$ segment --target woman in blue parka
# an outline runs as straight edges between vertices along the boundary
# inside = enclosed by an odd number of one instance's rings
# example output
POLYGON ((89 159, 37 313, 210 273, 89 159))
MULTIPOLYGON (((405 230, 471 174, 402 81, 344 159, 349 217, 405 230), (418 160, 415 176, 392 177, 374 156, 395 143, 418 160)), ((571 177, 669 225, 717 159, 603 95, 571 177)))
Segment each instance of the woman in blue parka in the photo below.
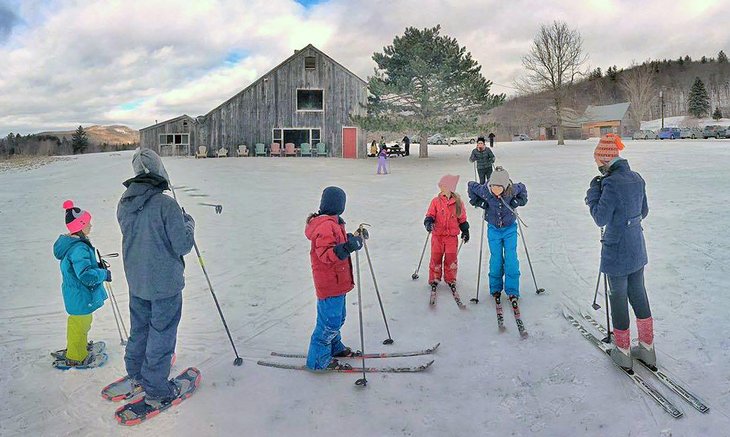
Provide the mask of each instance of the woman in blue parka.
POLYGON ((624 147, 619 136, 610 133, 602 137, 594 153, 594 158, 602 175, 593 179, 587 192, 585 201, 596 224, 603 228, 600 271, 607 275, 610 288, 611 315, 614 325, 614 349, 610 351, 612 359, 621 366, 628 369, 632 368, 632 357, 639 359, 651 366, 657 365, 653 342, 653 320, 644 283, 644 267, 647 263, 647 253, 641 223, 649 214, 644 180, 638 173, 631 170, 628 161, 618 155, 624 147), (638 347, 630 348, 630 332, 628 308, 629 301, 636 315, 639 343, 638 347))

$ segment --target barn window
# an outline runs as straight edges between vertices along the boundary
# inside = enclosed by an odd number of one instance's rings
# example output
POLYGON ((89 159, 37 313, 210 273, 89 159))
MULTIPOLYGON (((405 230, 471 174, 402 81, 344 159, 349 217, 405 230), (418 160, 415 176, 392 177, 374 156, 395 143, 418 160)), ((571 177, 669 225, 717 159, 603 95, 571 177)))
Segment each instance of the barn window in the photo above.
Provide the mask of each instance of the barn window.
POLYGON ((306 56, 305 59, 305 70, 315 70, 316 68, 316 57, 312 56, 306 56))
POLYGON ((297 111, 323 111, 323 90, 308 90, 299 89, 297 92, 297 111))
POLYGON ((311 132, 311 144, 316 146, 317 143, 321 142, 321 133, 320 129, 312 129, 311 132))

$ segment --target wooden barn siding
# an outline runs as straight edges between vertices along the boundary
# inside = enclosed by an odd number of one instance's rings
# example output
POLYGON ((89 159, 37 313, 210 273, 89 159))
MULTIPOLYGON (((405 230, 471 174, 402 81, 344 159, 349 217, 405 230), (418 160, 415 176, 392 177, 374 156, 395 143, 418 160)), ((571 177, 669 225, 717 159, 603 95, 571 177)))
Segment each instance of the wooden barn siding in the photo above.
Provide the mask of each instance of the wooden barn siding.
POLYGON ((194 122, 190 119, 181 119, 168 123, 164 123, 158 126, 144 129, 140 131, 140 145, 144 148, 150 148, 159 153, 159 134, 168 133, 190 133, 190 143, 191 153, 197 150, 197 136, 194 122), (183 122, 187 121, 188 125, 185 129, 183 126, 183 122))
MULTIPOLYGON (((245 92, 234 97, 209 113, 206 118, 206 129, 200 143, 215 149, 222 146, 231 149, 240 144, 254 145, 259 142, 270 144, 273 140, 272 128, 322 128, 322 141, 326 143, 335 157, 341 156, 342 138, 342 126, 350 126, 349 113, 358 114, 363 113, 367 98, 366 85, 315 51, 304 50, 289 62, 267 76, 268 80, 261 79, 245 92), (298 88, 324 88, 324 112, 296 112, 296 92, 298 88), (317 56, 317 69, 311 72, 304 69, 304 56, 317 56)), ((360 132, 358 140, 359 157, 366 156, 365 132, 360 132)))

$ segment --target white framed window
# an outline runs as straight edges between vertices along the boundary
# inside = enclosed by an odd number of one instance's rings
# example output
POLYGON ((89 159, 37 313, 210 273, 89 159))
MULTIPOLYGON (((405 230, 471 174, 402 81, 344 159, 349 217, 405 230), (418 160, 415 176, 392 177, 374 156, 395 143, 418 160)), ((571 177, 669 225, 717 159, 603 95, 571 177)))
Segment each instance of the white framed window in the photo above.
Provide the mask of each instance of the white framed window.
POLYGON ((311 145, 314 147, 317 143, 321 142, 321 130, 319 129, 311 129, 311 145))
POLYGON ((316 61, 316 57, 312 56, 306 56, 304 59, 305 70, 315 70, 317 62, 316 61))
POLYGON ((281 129, 273 129, 273 141, 274 143, 278 143, 279 145, 283 145, 283 130, 281 129))
POLYGON ((189 134, 185 133, 172 133, 170 134, 159 134, 159 142, 160 146, 186 146, 190 144, 189 139, 189 134))
POLYGON ((324 111, 324 89, 296 89, 296 105, 297 111, 320 112, 324 111))

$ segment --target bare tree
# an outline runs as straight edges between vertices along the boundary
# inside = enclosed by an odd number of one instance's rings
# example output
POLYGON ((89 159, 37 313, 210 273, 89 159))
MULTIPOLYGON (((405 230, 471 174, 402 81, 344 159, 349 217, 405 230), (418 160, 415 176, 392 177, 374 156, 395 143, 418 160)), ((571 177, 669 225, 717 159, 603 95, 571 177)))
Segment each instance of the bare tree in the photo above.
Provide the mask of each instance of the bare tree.
POLYGON ((528 54, 522 58, 523 67, 527 70, 527 74, 522 80, 522 89, 529 89, 533 91, 549 91, 552 96, 558 127, 558 145, 564 145, 564 139, 562 111, 564 104, 564 92, 566 87, 573 84, 576 78, 584 75, 582 68, 588 57, 583 52, 583 41, 579 32, 568 27, 566 22, 555 21, 550 25, 542 25, 528 54))
POLYGON ((635 65, 625 71, 621 74, 619 79, 620 85, 631 104, 630 105, 630 116, 636 127, 640 127, 641 123, 650 112, 655 102, 657 95, 657 89, 655 81, 655 73, 648 63, 638 66, 635 65))

